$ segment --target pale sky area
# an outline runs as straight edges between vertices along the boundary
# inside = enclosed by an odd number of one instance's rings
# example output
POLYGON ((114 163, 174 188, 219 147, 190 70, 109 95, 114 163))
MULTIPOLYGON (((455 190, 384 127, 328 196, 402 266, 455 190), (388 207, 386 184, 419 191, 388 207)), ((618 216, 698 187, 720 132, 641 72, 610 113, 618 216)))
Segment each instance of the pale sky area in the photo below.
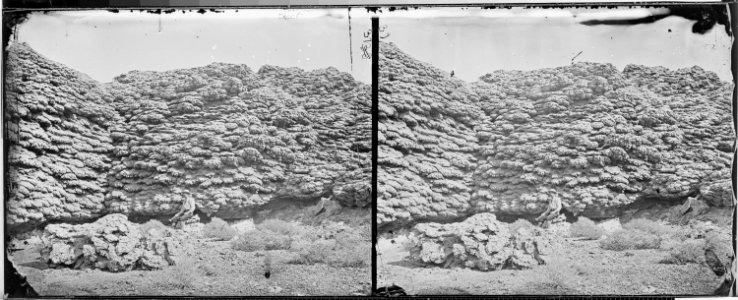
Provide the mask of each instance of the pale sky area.
POLYGON ((139 12, 122 11, 118 13, 102 11, 56 12, 45 14, 34 13, 18 30, 18 41, 27 43, 35 50, 46 57, 82 72, 101 82, 111 82, 113 77, 134 70, 149 71, 162 71, 203 66, 215 62, 246 64, 255 72, 263 65, 273 65, 283 67, 297 67, 308 70, 332 67, 352 74, 357 80, 371 84, 371 60, 362 58, 361 46, 364 39, 363 33, 371 28, 370 14, 364 9, 352 9, 350 13, 353 45, 353 71, 350 59, 348 9, 316 10, 271 10, 261 9, 199 14, 193 11, 185 13, 181 11, 161 15, 139 12))
POLYGON ((509 70, 530 70, 568 65, 576 55, 575 62, 584 61, 613 64, 621 71, 628 64, 638 64, 650 66, 663 66, 671 69, 698 66, 716 73, 722 80, 732 81, 730 70, 730 54, 731 38, 726 34, 723 25, 718 25, 704 35, 694 34, 691 29, 694 22, 680 17, 669 17, 651 24, 627 26, 586 26, 577 23, 594 18, 621 18, 646 16, 658 10, 634 9, 526 9, 522 8, 486 10, 475 8, 431 8, 416 10, 385 12, 380 15, 380 26, 387 26, 386 31, 391 35, 383 41, 393 42, 402 50, 415 58, 449 72, 453 70, 456 76, 467 81, 476 81, 480 76, 498 69, 509 70))

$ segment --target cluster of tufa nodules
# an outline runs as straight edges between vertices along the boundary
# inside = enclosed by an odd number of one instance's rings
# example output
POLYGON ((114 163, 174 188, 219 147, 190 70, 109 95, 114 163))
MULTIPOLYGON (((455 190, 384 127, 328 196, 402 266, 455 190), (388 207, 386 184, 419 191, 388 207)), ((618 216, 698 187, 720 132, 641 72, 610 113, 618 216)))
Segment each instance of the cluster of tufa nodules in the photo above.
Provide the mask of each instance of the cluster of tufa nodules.
POLYGON ((731 129, 730 83, 720 81, 715 74, 696 67, 672 71, 664 68, 629 65, 621 72, 610 64, 578 63, 562 67, 529 71, 495 71, 472 83, 464 82, 428 64, 418 61, 404 53, 393 44, 380 43, 380 80, 378 186, 378 221, 381 226, 413 223, 417 220, 450 221, 485 211, 527 217, 541 213, 556 190, 565 210, 573 214, 597 218, 611 217, 621 208, 645 196, 674 199, 699 189, 711 205, 724 206, 732 203, 728 192, 732 146, 734 139, 731 129))
POLYGON ((536 227, 524 227, 513 230, 505 223, 498 221, 493 213, 479 213, 461 222, 444 224, 434 223, 422 223, 415 226, 411 234, 412 247, 410 251, 410 258, 418 262, 446 267, 463 267, 485 271, 493 271, 503 269, 526 269, 545 264, 550 254, 550 242, 541 229, 536 227))
POLYGON ((46 226, 42 239, 42 257, 47 264, 56 267, 62 266, 77 269, 94 268, 114 272, 128 271, 133 269, 146 270, 160 269, 170 265, 175 265, 181 255, 184 248, 182 238, 177 236, 173 230, 165 228, 142 232, 139 225, 128 221, 126 216, 121 214, 109 214, 92 223, 76 225, 66 224, 53 224, 46 226))
POLYGON ((333 68, 307 72, 299 69, 264 66, 257 73, 242 65, 214 63, 203 67, 162 72, 131 72, 118 76, 110 83, 100 84, 62 65, 51 62, 20 42, 9 46, 6 82, 7 108, 5 113, 9 148, 9 180, 11 188, 7 225, 13 230, 23 230, 45 222, 79 222, 114 213, 143 218, 176 213, 184 198, 194 197, 201 212, 223 218, 237 218, 273 200, 313 201, 337 192, 341 204, 350 207, 368 207, 367 187, 358 183, 371 175, 371 138, 370 87, 333 68))

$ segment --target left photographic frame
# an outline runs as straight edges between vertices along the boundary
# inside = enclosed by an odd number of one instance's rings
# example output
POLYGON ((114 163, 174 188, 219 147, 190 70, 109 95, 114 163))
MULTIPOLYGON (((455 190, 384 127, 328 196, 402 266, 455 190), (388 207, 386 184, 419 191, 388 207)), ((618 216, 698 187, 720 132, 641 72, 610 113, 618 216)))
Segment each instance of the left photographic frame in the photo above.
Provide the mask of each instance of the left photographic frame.
POLYGON ((202 13, 180 10, 163 13, 140 11, 60 11, 5 14, 5 21, 16 20, 5 46, 4 114, 6 262, 28 281, 24 295, 59 296, 358 296, 371 294, 372 236, 371 193, 372 148, 370 43, 365 36, 372 23, 368 11, 344 9, 244 9, 202 13))

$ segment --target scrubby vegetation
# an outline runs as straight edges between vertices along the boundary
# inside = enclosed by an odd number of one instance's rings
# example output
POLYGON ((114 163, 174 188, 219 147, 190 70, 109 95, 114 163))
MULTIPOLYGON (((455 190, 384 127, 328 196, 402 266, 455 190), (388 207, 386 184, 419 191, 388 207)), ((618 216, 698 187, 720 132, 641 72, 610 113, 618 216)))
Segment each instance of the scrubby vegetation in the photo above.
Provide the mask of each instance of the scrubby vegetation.
POLYGON ((200 277, 200 270, 198 269, 196 261, 189 259, 183 259, 176 264, 175 266, 165 269, 167 282, 171 287, 179 289, 192 289, 200 277))
POLYGON ((705 245, 705 241, 700 239, 688 239, 683 241, 674 241, 674 243, 668 246, 669 252, 669 256, 661 261, 662 263, 671 264, 677 264, 681 265, 689 263, 700 263, 704 262, 705 245))
POLYGON ((292 242, 292 239, 288 236, 277 234, 268 230, 254 229, 239 235, 232 241, 231 245, 233 249, 252 252, 262 250, 272 250, 289 249, 292 242))
POLYGON ((326 225, 316 226, 305 225, 295 222, 288 222, 277 219, 269 219, 257 225, 255 229, 242 234, 232 241, 232 248, 249 252, 267 250, 288 250, 296 255, 288 262, 294 264, 313 264, 322 263, 337 267, 367 267, 371 258, 370 235, 366 235, 364 230, 359 230, 337 223, 330 223, 326 225))
POLYGON ((219 218, 215 217, 203 227, 202 232, 205 237, 215 238, 223 240, 231 240, 236 234, 236 230, 231 227, 227 222, 219 218))
POLYGON ((600 227, 593 221, 585 217, 579 217, 577 221, 571 225, 570 229, 570 233, 572 237, 582 237, 588 239, 598 239, 604 234, 604 230, 600 227))
POLYGON ((608 250, 619 251, 641 249, 658 249, 662 243, 662 238, 651 233, 638 230, 619 230, 610 234, 604 239, 600 241, 600 248, 608 250))

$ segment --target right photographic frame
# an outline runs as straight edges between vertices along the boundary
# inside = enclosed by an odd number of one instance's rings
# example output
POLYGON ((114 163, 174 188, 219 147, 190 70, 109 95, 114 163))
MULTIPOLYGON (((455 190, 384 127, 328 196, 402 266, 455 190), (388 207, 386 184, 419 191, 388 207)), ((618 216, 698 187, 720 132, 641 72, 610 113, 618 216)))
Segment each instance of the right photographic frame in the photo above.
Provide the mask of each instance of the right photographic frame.
POLYGON ((736 137, 733 125, 731 55, 733 40, 728 4, 660 7, 534 8, 425 7, 384 11, 379 18, 377 170, 377 286, 416 295, 733 295, 735 203, 731 177, 736 137))

